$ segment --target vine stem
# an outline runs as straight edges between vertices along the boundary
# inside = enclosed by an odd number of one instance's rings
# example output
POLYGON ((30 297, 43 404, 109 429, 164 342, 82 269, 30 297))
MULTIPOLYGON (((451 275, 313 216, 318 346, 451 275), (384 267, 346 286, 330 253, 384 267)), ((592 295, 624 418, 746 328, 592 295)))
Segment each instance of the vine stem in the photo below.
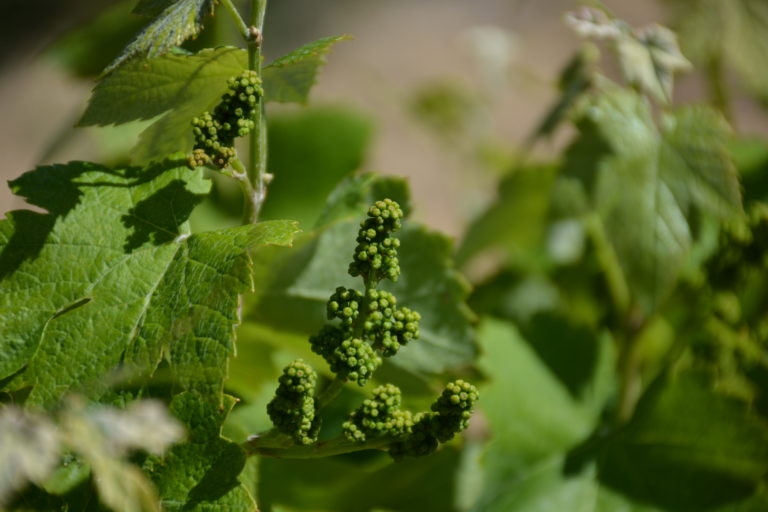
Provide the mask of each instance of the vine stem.
POLYGON ((329 383, 317 397, 316 411, 319 412, 333 400, 343 388, 346 382, 345 380, 337 377, 329 383))
POLYGON ((248 455, 258 455, 279 458, 317 458, 343 454, 372 449, 384 450, 396 440, 390 437, 377 438, 363 443, 350 441, 343 436, 338 437, 306 446, 296 445, 284 447, 280 446, 274 446, 266 436, 252 436, 241 446, 248 455))
POLYGON ((243 213, 243 224, 251 223, 254 216, 254 202, 250 199, 254 197, 254 192, 253 187, 248 177, 247 172, 245 167, 239 159, 235 158, 230 161, 231 168, 235 171, 232 176, 237 182, 245 199, 243 213))
MULTIPOLYGON (((247 168, 232 166, 240 176, 236 176, 246 199, 243 214, 243 222, 252 224, 257 222, 261 208, 266 197, 266 187, 270 176, 266 173, 267 153, 267 131, 264 100, 262 95, 258 100, 256 107, 257 113, 254 129, 250 132, 248 140, 248 149, 249 155, 247 168)), ((232 0, 221 0, 222 4, 230 14, 240 33, 247 43, 249 70, 255 71, 260 80, 262 76, 262 57, 261 53, 263 25, 267 0, 251 0, 251 10, 250 25, 246 24, 232 0)))
MULTIPOLYGON (((248 176, 253 189, 252 200, 252 209, 250 221, 255 224, 266 196, 267 175, 266 171, 267 157, 267 130, 264 99, 262 95, 257 102, 257 117, 254 129, 250 132, 248 145, 249 149, 248 176)), ((263 26, 267 0, 252 0, 250 25, 247 29, 248 55, 248 61, 249 69, 255 71, 261 80, 262 74, 262 56, 261 51, 263 36, 263 26)))

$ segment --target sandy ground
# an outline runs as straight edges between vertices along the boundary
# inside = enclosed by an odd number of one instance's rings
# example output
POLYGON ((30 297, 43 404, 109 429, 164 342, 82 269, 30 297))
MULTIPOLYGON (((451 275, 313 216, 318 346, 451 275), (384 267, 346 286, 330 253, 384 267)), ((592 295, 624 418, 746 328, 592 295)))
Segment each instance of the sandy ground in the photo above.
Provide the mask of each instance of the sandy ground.
MULTIPOLYGON (((556 93, 553 84, 558 71, 579 44, 562 20, 562 13, 577 6, 577 2, 562 0, 363 0, 330 2, 309 12, 291 13, 290 0, 282 0, 278 17, 268 30, 282 35, 280 43, 285 49, 320 36, 349 33, 356 39, 337 46, 313 94, 313 101, 350 104, 369 114, 376 123, 376 137, 366 169, 407 176, 411 181, 419 218, 454 235, 460 232, 469 217, 492 193, 492 180, 461 158, 414 121, 405 105, 416 86, 439 79, 453 81, 473 90, 483 87, 477 59, 466 39, 480 27, 491 33, 506 32, 512 40, 509 80, 494 89, 494 103, 485 123, 500 141, 514 145, 521 144, 556 93), (293 30, 290 25, 296 16, 312 16, 311 20, 301 20, 301 30, 293 30)), ((0 178, 5 182, 39 163, 61 129, 73 124, 86 102, 92 84, 72 79, 50 62, 29 58, 0 73, 0 178)), ((614 0, 605 2, 620 16, 635 25, 664 19, 655 1, 614 0)), ((742 131, 768 134, 765 115, 756 113, 751 103, 736 104, 737 123, 742 131)), ((702 86, 694 77, 681 81, 677 96, 694 99, 702 97, 702 86)), ((78 146, 58 151, 55 158, 95 158, 95 148, 78 146)), ((24 202, 0 186, 0 211, 22 207, 24 202)), ((562 143, 563 136, 552 144, 562 143)))

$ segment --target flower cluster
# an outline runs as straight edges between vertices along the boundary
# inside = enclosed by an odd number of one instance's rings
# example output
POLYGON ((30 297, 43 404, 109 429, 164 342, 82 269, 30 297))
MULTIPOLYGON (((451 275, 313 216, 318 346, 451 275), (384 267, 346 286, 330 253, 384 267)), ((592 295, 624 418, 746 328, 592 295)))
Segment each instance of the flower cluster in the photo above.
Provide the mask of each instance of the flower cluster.
POLYGON ((316 407, 314 395, 317 381, 317 376, 314 370, 300 359, 288 365, 279 379, 279 384, 275 397, 268 403, 267 412, 272 422, 278 430, 293 437, 294 441, 299 444, 306 445, 313 443, 316 439, 320 426, 320 418, 315 415, 316 407))
POLYGON ((399 441, 392 444, 390 448, 390 455, 396 459, 406 456, 419 456, 426 455, 435 451, 440 443, 449 441, 468 426, 468 422, 475 404, 479 398, 479 393, 475 386, 463 380, 457 380, 447 385, 438 399, 432 404, 430 412, 420 413, 414 416, 413 423, 409 433, 399 441))
MULTIPOLYGON (((339 286, 326 302, 326 315, 329 322, 309 339, 312 350, 323 357, 336 377, 336 386, 350 380, 363 387, 381 365, 384 357, 393 357, 402 346, 419 337, 419 313, 398 305, 393 293, 375 288, 382 279, 396 280, 400 272, 397 252, 399 241, 390 235, 400 228, 403 212, 395 201, 383 199, 369 208, 367 217, 361 224, 353 260, 348 273, 364 278, 365 292, 339 286)), ((390 383, 375 387, 371 397, 349 415, 343 426, 343 434, 348 442, 357 443, 380 440, 389 445, 389 452, 395 458, 428 454, 466 428, 473 407, 478 398, 477 388, 459 379, 449 384, 431 407, 431 411, 415 414, 402 408, 401 390, 390 383)), ((285 368, 275 397, 268 407, 270 417, 278 430, 292 436, 297 444, 311 444, 316 440, 319 428, 319 409, 323 404, 314 396, 316 379, 314 371, 300 360, 285 368)), ((327 402, 327 394, 324 390, 322 400, 327 402)))
POLYGON ((263 93, 260 80, 257 73, 251 70, 245 70, 239 75, 228 80, 228 89, 212 113, 206 112, 192 119, 192 129, 195 141, 193 154, 188 160, 189 166, 193 168, 211 163, 220 168, 226 167, 235 156, 234 138, 247 135, 255 126, 259 100, 263 93))
POLYGON ((377 202, 369 208, 367 217, 362 223, 356 240, 357 245, 354 251, 353 260, 349 267, 349 273, 353 276, 361 276, 367 281, 373 281, 377 282, 385 278, 396 281, 400 273, 399 261, 397 255, 397 250, 400 244, 398 239, 391 238, 390 234, 400 229, 403 213, 398 203, 390 199, 385 199, 377 202))
POLYGON ((372 398, 366 399, 360 407, 351 413, 348 419, 343 425, 343 434, 352 442, 364 442, 371 437, 384 436, 400 436, 409 432, 413 425, 412 413, 400 409, 402 401, 400 389, 392 384, 385 384, 374 389, 372 398))

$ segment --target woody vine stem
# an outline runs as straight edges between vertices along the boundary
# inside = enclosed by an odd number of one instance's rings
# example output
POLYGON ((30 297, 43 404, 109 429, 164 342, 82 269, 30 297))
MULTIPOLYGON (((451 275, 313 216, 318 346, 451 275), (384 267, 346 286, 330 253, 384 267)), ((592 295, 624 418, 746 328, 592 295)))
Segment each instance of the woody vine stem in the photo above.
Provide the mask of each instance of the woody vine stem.
MULTIPOLYGON (((266 187, 270 177, 266 171, 267 155, 267 129, 265 117, 265 108, 263 96, 257 98, 255 126, 248 135, 248 145, 249 155, 247 169, 243 169, 242 164, 234 159, 232 163, 236 171, 243 173, 240 181, 243 192, 246 197, 243 218, 244 222, 251 223, 257 222, 261 208, 266 197, 266 187)), ((249 70, 255 71, 260 80, 262 76, 262 56, 263 26, 267 0, 252 0, 250 24, 246 24, 231 0, 221 0, 222 4, 230 14, 247 44, 249 70)))

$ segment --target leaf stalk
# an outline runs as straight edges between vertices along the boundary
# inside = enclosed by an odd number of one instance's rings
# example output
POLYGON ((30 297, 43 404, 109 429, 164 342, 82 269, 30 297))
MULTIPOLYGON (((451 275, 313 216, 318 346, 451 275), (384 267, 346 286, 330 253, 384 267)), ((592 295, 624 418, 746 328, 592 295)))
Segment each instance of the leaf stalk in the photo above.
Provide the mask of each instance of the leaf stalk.
POLYGON ((340 436, 306 446, 296 445, 286 447, 270 446, 270 439, 266 436, 253 436, 243 443, 242 447, 248 455, 256 455, 280 458, 288 458, 301 459, 325 457, 373 449, 386 450, 396 439, 389 437, 375 438, 363 443, 350 441, 345 436, 340 436))

